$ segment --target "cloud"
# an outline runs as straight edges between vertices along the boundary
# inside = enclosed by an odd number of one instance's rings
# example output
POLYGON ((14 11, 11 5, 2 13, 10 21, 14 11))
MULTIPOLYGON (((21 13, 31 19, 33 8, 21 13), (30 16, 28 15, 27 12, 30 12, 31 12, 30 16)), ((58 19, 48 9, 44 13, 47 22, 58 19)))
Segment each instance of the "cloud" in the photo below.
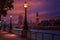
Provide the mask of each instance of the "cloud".
MULTIPOLYGON (((35 20, 36 12, 39 12, 40 18, 40 20, 49 19, 52 17, 55 18, 59 18, 60 16, 60 0, 27 0, 27 2, 29 5, 28 9, 27 7, 28 20, 33 20, 34 21, 35 20)), ((14 7, 15 8, 11 11, 8 11, 8 14, 12 14, 13 15, 14 14, 14 18, 13 19, 15 18, 16 21, 18 19, 16 18, 15 17, 16 15, 20 15, 19 14, 24 16, 25 11, 23 6, 24 2, 24 0, 13 0, 16 2, 13 3, 14 7)))

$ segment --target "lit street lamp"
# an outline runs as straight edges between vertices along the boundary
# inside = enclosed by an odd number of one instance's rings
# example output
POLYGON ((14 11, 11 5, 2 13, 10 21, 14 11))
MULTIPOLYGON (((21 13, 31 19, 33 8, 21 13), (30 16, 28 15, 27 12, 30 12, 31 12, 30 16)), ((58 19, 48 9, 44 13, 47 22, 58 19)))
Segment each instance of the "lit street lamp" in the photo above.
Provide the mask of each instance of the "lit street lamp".
POLYGON ((27 19, 27 13, 28 3, 27 5, 26 0, 24 5, 25 11, 25 13, 24 24, 22 36, 25 37, 27 37, 27 32, 28 28, 27 19))
POLYGON ((28 8, 28 5, 25 1, 24 8, 28 8))
POLYGON ((28 4, 25 2, 24 6, 25 10, 25 14, 24 25, 23 30, 28 30, 27 19, 27 12, 28 4))
POLYGON ((10 14, 10 24, 9 29, 9 33, 12 33, 12 16, 10 14))

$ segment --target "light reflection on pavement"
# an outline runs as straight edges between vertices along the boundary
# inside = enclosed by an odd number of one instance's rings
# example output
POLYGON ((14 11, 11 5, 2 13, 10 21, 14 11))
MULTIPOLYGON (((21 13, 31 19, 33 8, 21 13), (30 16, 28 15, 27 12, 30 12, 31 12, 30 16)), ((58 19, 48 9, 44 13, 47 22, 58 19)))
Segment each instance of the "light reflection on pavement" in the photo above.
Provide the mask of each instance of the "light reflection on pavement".
POLYGON ((0 40, 31 40, 27 38, 23 38, 20 36, 15 34, 7 33, 9 32, 0 31, 0 40))
POLYGON ((14 38, 18 36, 15 34, 5 34, 4 36, 8 38, 14 38))

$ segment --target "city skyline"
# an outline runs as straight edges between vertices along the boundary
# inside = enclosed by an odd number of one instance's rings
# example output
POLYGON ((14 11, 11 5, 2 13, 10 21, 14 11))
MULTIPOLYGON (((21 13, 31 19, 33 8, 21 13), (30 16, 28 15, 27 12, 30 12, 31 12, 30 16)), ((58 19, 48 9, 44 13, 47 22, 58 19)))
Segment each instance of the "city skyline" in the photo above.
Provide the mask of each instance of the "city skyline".
MULTIPOLYGON (((38 12, 40 16, 40 21, 43 20, 54 18, 55 19, 60 17, 60 9, 59 5, 60 7, 60 2, 59 4, 60 0, 27 0, 27 3, 29 6, 27 10, 28 12, 28 20, 32 20, 34 23, 35 21, 36 12, 38 12)), ((14 0, 13 6, 14 4, 14 9, 10 11, 6 12, 8 13, 6 17, 8 18, 6 18, 8 23, 9 19, 9 15, 12 15, 13 16, 12 20, 13 18, 13 23, 17 23, 18 21, 18 16, 19 14, 23 16, 24 16, 24 11, 25 13, 23 5, 24 4, 24 0, 14 0)))

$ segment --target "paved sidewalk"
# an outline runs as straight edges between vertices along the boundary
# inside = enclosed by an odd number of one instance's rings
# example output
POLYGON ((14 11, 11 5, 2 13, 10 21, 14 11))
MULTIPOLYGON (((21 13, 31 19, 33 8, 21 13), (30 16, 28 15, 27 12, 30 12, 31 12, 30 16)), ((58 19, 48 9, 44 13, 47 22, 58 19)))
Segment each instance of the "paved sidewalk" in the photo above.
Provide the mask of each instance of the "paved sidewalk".
POLYGON ((0 40, 32 40, 28 38, 23 38, 18 35, 14 34, 11 34, 7 32, 0 31, 0 40))

